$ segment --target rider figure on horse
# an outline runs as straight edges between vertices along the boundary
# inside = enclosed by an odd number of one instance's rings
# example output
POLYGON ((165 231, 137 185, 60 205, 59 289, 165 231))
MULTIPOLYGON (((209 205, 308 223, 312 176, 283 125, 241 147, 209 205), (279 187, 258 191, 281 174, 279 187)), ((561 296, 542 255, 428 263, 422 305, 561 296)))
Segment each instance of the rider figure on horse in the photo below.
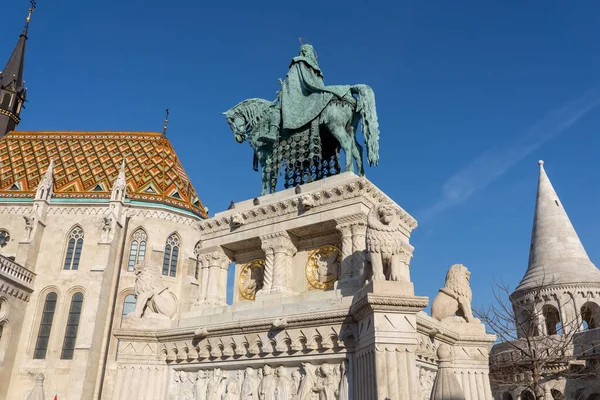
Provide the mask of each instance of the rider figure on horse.
POLYGON ((284 82, 280 82, 282 86, 277 97, 276 105, 271 111, 270 128, 264 140, 273 141, 277 140, 280 128, 293 130, 301 128, 316 118, 332 99, 336 95, 341 98, 346 93, 334 86, 330 87, 325 87, 323 74, 318 64, 316 52, 311 44, 302 44, 298 56, 293 58, 284 82))

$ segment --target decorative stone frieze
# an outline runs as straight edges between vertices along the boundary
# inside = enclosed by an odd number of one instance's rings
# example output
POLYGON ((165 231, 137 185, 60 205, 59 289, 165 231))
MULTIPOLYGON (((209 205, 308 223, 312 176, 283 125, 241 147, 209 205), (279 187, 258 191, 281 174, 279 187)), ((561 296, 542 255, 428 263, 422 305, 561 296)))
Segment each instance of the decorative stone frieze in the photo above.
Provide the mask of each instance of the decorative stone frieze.
POLYGON ((265 364, 261 366, 241 366, 224 369, 218 367, 195 370, 173 369, 168 393, 170 398, 185 399, 199 399, 250 400, 267 399, 288 400, 297 399, 308 400, 315 397, 327 400, 347 400, 349 396, 348 365, 346 361, 332 363, 324 362, 320 363, 307 361, 292 366, 265 364))

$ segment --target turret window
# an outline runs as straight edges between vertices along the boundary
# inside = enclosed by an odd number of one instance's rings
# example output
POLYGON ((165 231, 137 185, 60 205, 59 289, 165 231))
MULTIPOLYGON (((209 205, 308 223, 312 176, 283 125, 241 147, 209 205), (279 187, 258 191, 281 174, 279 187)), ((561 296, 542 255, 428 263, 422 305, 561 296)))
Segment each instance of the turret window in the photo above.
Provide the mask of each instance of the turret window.
POLYGON ((591 302, 586 302, 581 308, 581 313, 583 324, 584 330, 593 329, 600 327, 600 307, 598 304, 591 302))
POLYGON ((143 229, 139 228, 134 232, 132 236, 132 240, 130 248, 130 253, 127 271, 134 271, 135 265, 142 261, 145 257, 146 248, 147 242, 147 234, 143 229))
POLYGON ((9 93, 4 93, 2 97, 1 108, 6 109, 4 110, 9 110, 11 105, 12 99, 12 95, 9 93))
POLYGON ((175 277, 176 273, 178 257, 180 242, 180 240, 177 234, 172 234, 167 240, 165 248, 163 263, 162 274, 168 276, 175 277))
POLYGON ((543 315, 545 319, 546 333, 548 335, 554 335, 562 333, 562 329, 559 312, 555 306, 549 305, 545 305, 543 308, 543 315))
POLYGON ((76 293, 72 297, 63 345, 61 355, 61 359, 73 359, 73 356, 78 329, 82 308, 84 298, 82 293, 76 293))
POLYGON ((66 252, 63 267, 64 270, 78 270, 79 263, 81 255, 82 248, 84 235, 83 230, 78 226, 72 229, 68 237, 67 249, 66 252))
POLYGON ((40 326, 34 352, 34 359, 45 359, 54 315, 56 307, 57 297, 56 293, 52 292, 47 295, 44 304, 40 326))

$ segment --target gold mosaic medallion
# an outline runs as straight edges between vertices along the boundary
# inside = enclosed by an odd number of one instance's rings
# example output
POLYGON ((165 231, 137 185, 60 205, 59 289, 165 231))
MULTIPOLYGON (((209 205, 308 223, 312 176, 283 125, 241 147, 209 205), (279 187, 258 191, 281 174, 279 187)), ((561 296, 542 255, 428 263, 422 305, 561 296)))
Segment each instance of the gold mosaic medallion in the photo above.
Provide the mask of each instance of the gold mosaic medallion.
POLYGON ((306 274, 309 285, 314 288, 323 290, 333 288, 335 281, 339 279, 341 267, 341 252, 336 246, 326 245, 314 250, 309 254, 308 261, 306 265, 306 274))
POLYGON ((239 291, 241 298, 248 300, 254 300, 257 291, 261 289, 263 285, 263 273, 265 260, 261 259, 255 259, 243 265, 239 276, 238 285, 239 291))

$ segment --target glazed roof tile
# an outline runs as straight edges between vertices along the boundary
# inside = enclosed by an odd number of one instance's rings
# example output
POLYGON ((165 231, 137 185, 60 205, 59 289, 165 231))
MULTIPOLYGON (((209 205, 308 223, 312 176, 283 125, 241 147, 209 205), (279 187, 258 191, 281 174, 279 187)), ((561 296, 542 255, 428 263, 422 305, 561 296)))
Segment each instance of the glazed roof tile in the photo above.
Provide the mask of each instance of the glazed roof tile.
POLYGON ((167 138, 156 132, 11 132, 0 140, 0 198, 33 197, 40 180, 52 159, 54 160, 54 198, 84 198, 99 199, 110 198, 112 186, 118 175, 124 158, 126 166, 127 195, 133 200, 161 203, 191 212, 203 218, 208 218, 206 212, 178 157, 167 138))

